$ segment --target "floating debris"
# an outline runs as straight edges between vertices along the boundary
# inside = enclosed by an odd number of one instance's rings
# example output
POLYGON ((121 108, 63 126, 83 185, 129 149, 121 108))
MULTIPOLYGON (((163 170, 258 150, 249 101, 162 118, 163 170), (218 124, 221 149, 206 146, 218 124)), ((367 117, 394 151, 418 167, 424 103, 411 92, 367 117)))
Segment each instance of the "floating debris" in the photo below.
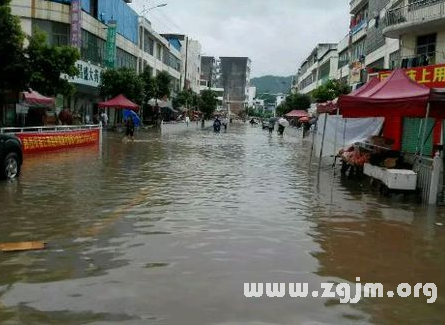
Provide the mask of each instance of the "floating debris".
POLYGON ((3 252, 28 251, 26 250, 37 250, 44 249, 46 245, 47 244, 43 241, 34 241, 30 242, 26 242, 6 243, 1 243, 0 246, 0 250, 3 252))
POLYGON ((445 225, 442 223, 436 223, 436 227, 437 226, 443 227, 445 225))

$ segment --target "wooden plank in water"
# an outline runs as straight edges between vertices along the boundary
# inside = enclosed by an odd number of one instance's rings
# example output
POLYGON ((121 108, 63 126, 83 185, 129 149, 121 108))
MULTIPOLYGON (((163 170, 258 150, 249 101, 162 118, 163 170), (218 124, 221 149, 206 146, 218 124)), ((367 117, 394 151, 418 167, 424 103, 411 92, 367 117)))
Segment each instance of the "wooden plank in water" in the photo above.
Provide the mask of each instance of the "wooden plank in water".
POLYGON ((0 250, 4 252, 27 251, 25 250, 37 250, 44 249, 46 244, 44 241, 33 241, 29 242, 25 242, 7 243, 0 243, 0 250))

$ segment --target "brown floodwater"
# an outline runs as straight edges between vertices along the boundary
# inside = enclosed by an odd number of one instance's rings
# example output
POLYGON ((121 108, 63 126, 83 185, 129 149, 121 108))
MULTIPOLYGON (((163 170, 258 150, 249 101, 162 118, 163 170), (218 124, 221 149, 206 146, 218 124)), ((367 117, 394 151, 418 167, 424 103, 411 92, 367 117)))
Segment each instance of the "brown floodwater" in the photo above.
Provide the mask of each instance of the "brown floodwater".
POLYGON ((362 181, 343 179, 325 164, 319 173, 316 164, 309 166, 310 143, 291 130, 282 138, 256 127, 237 126, 218 136, 207 130, 165 135, 137 133, 137 143, 123 143, 118 133, 105 134, 102 150, 92 147, 25 157, 21 179, 0 183, 0 242, 44 240, 48 243, 46 250, 15 253, 0 253, 0 324, 260 324, 445 324, 445 226, 445 209, 421 206, 411 197, 384 198, 362 181), (426 304, 427 297, 363 298, 356 304, 340 304, 338 298, 267 298, 245 298, 243 290, 244 282, 308 283, 311 290, 318 290, 322 282, 355 284, 357 276, 361 282, 381 282, 386 290, 396 290, 398 283, 435 283, 438 289, 436 303, 426 304))

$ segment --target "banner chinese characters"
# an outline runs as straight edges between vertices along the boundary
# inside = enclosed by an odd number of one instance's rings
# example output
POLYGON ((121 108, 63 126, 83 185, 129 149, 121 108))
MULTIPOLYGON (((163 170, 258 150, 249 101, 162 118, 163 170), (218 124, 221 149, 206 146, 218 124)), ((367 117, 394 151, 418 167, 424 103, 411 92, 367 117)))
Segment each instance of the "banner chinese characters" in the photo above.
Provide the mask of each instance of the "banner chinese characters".
MULTIPOLYGON (((441 64, 437 65, 434 65, 404 69, 407 75, 413 80, 430 88, 445 88, 445 64, 441 64)), ((378 76, 380 80, 384 80, 390 75, 392 71, 385 71, 381 72, 380 71, 378 76)))
POLYGON ((116 32, 117 26, 115 22, 110 22, 108 25, 107 37, 106 46, 106 51, 105 66, 108 68, 114 68, 115 64, 116 50, 116 32))
POLYGON ((22 141, 23 153, 35 153, 63 149, 96 144, 99 143, 99 128, 94 130, 81 130, 61 132, 35 133, 19 133, 15 135, 22 141))
POLYGON ((71 3, 71 44, 72 46, 80 49, 81 47, 81 7, 80 0, 72 0, 71 3))

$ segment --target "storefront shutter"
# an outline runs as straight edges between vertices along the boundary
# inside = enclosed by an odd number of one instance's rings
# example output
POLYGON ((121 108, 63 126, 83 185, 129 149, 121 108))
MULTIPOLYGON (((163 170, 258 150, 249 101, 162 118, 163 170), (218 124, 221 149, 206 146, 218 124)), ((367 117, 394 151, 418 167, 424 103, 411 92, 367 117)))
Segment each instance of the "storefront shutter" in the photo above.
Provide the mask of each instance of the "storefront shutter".
MULTIPOLYGON (((416 148, 420 153, 421 144, 421 140, 423 133, 424 119, 416 118, 404 118, 403 125, 402 151, 414 154, 416 152, 416 148)), ((424 155, 429 156, 432 154, 432 136, 433 134, 432 129, 434 126, 434 119, 429 118, 427 122, 426 135, 428 137, 425 143, 424 150, 424 155)))

